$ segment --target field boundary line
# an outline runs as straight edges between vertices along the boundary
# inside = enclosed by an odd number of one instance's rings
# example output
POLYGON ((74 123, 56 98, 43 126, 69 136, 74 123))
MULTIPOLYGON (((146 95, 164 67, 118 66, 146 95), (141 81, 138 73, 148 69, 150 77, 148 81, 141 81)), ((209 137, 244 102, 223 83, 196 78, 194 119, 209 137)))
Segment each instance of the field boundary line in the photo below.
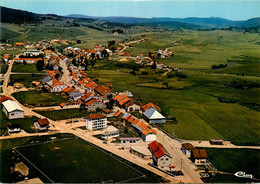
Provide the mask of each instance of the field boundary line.
POLYGON ((42 174, 50 181, 52 182, 50 183, 54 183, 54 181, 52 180, 44 173, 37 167, 29 160, 15 148, 12 148, 20 155, 29 163, 34 167, 36 168, 34 169, 36 169, 42 174))

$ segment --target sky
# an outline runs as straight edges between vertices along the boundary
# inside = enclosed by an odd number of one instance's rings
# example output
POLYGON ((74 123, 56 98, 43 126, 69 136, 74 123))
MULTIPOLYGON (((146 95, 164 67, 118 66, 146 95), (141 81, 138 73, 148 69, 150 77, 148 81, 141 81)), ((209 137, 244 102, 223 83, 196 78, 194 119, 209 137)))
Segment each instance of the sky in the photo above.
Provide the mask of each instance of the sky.
POLYGON ((220 17, 232 20, 244 20, 256 17, 260 17, 260 0, 0 0, 1 6, 17 9, 20 9, 42 14, 53 13, 58 15, 81 14, 92 16, 117 16, 140 17, 170 17, 174 18, 197 17, 220 17))

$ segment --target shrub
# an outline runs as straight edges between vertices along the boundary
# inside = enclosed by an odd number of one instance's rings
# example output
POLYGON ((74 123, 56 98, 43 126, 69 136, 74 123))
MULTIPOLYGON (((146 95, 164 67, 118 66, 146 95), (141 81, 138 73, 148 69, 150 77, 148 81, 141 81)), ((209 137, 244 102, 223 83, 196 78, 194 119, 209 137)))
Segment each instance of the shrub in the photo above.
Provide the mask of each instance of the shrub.
POLYGON ((213 65, 212 64, 211 69, 216 69, 223 68, 227 67, 227 64, 221 64, 217 65, 213 65))
POLYGON ((144 71, 140 74, 143 75, 148 75, 148 72, 146 71, 144 71))
POLYGON ((181 78, 187 78, 186 74, 185 74, 181 72, 175 72, 175 76, 181 78))

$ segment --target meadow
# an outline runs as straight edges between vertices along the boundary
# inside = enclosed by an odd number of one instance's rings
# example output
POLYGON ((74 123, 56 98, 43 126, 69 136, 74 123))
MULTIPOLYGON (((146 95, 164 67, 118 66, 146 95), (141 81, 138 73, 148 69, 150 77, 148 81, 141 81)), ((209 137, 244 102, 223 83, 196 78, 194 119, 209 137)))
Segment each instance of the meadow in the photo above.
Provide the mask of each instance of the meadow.
POLYGON ((36 65, 34 64, 24 64, 26 65, 22 64, 14 64, 12 68, 12 72, 27 73, 47 73, 44 71, 39 71, 36 69, 36 65))
POLYGON ((40 114, 50 119, 55 120, 60 120, 74 118, 78 118, 85 117, 91 114, 90 113, 90 112, 82 110, 76 109, 62 109, 64 110, 47 111, 34 111, 37 112, 39 114, 40 114))
POLYGON ((31 86, 32 81, 38 81, 44 76, 42 75, 36 75, 32 76, 31 74, 12 74, 10 77, 10 81, 9 85, 13 85, 15 83, 20 83, 24 85, 24 86, 28 88, 29 87, 31 86))
POLYGON ((13 93, 13 97, 23 104, 33 105, 35 106, 38 104, 43 107, 50 106, 58 106, 62 103, 64 103, 68 102, 68 97, 65 97, 60 94, 62 93, 48 93, 44 92, 40 93, 35 91, 27 91, 23 92, 13 93))

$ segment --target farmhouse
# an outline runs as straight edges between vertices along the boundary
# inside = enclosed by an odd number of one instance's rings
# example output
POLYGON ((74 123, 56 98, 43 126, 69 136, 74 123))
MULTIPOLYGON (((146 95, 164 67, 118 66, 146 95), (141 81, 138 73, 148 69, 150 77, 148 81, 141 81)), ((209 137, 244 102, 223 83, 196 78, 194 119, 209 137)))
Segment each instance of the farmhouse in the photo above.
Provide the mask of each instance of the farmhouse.
POLYGON ((3 110, 6 115, 8 118, 9 119, 25 118, 24 117, 24 111, 17 102, 11 100, 7 100, 2 103, 3 107, 3 110))
POLYGON ((153 159, 154 165, 155 165, 159 167, 170 167, 171 165, 171 158, 172 158, 167 152, 163 146, 163 145, 157 142, 158 141, 154 141, 149 144, 148 145, 150 151, 151 151, 153 159))
POLYGON ((162 115, 155 109, 154 108, 150 108, 146 110, 143 114, 148 122, 151 123, 164 123, 166 122, 166 118, 162 115))
POLYGON ((43 118, 45 119, 38 119, 38 120, 34 122, 34 127, 39 130, 45 130, 49 128, 50 126, 49 125, 50 123, 47 118, 43 118))
POLYGON ((191 153, 191 151, 196 149, 192 144, 188 143, 183 143, 181 149, 183 152, 184 153, 190 157, 191 153))
POLYGON ((104 139, 107 139, 115 137, 119 137, 119 130, 113 126, 108 126, 105 131, 102 135, 101 137, 104 139))
POLYGON ((105 104, 101 101, 97 99, 93 98, 90 99, 84 103, 84 104, 88 111, 96 111, 97 108, 101 108, 99 109, 105 108, 105 104))
POLYGON ((205 165, 208 157, 205 149, 194 149, 196 150, 192 150, 191 155, 191 159, 195 164, 196 165, 205 165))
POLYGON ((151 159, 152 159, 152 155, 147 146, 146 145, 144 146, 131 146, 129 152, 130 150, 130 153, 135 155, 146 160, 151 159))
POLYGON ((107 127, 107 117, 105 115, 98 113, 100 114, 93 114, 89 116, 88 116, 85 118, 86 122, 86 128, 90 130, 96 130, 103 129, 107 127))
POLYGON ((51 86, 51 92, 60 92, 64 89, 68 87, 67 86, 61 82, 59 81, 57 82, 56 82, 52 85, 51 86))
POLYGON ((136 105, 133 101, 131 101, 129 102, 124 105, 125 109, 127 112, 131 112, 140 111, 140 106, 136 105))
POLYGON ((161 112, 161 111, 160 107, 151 102, 147 104, 142 107, 143 111, 145 111, 149 109, 149 108, 153 108, 160 112, 161 112))

